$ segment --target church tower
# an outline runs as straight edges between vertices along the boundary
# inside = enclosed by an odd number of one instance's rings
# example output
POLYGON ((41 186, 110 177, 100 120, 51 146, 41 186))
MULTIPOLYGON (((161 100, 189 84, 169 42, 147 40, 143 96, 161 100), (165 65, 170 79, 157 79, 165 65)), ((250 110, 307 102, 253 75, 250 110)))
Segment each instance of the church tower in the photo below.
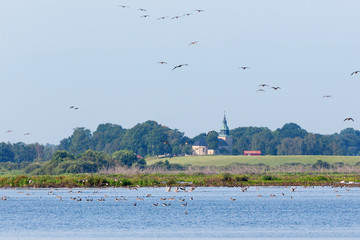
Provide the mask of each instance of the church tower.
POLYGON ((218 150, 221 154, 221 152, 224 152, 231 155, 232 153, 232 138, 229 134, 229 129, 227 125, 227 122, 226 117, 224 112, 224 117, 222 127, 221 126, 219 137, 218 136, 219 142, 218 150))

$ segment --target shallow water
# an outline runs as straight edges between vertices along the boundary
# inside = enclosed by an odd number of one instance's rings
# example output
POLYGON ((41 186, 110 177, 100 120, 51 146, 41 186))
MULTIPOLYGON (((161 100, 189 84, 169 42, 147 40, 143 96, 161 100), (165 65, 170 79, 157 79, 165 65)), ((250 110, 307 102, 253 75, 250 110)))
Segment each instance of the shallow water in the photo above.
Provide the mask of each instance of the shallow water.
POLYGON ((252 187, 242 193, 240 188, 208 187, 210 188, 197 188, 192 192, 166 192, 164 188, 140 188, 136 190, 121 188, 95 189, 0 189, 0 196, 7 196, 7 201, 0 201, 0 239, 134 239, 161 238, 165 239, 204 238, 218 239, 239 238, 243 239, 262 238, 286 238, 295 239, 314 238, 318 239, 341 238, 360 239, 360 188, 350 188, 352 189, 323 187, 307 188, 299 187, 292 193, 289 188, 279 187, 252 187), (115 199, 124 197, 128 200, 115 201, 115 199), (159 198, 172 198, 176 199, 163 201, 159 198), (82 201, 71 200, 71 198, 81 199, 82 201), (137 196, 145 200, 137 201, 137 196), (171 204, 163 207, 162 203, 171 204), (179 201, 180 197, 186 201, 179 201), (159 206, 152 206, 156 202, 159 206), (181 206, 185 202, 188 206, 181 206), (102 198, 106 201, 97 201, 102 198), (85 201, 90 198, 94 201, 85 201), (237 199, 232 202, 230 198, 237 199))

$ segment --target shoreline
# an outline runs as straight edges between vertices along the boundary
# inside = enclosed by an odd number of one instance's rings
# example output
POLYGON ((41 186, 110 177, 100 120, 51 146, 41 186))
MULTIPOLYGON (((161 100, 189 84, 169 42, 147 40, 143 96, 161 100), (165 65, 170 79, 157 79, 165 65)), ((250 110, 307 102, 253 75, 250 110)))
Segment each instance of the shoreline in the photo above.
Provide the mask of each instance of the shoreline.
POLYGON ((95 187, 100 188, 121 187, 128 188, 151 187, 164 187, 168 186, 175 187, 236 187, 259 186, 308 186, 306 187, 317 186, 350 187, 360 187, 360 174, 354 173, 350 174, 330 173, 319 172, 317 173, 292 173, 242 174, 231 174, 227 173, 211 174, 186 174, 182 173, 156 174, 144 174, 126 175, 114 174, 110 175, 92 174, 51 175, 27 176, 28 175, 8 176, 4 176, 0 177, 0 188, 16 188, 20 187, 31 188, 72 188, 95 187))

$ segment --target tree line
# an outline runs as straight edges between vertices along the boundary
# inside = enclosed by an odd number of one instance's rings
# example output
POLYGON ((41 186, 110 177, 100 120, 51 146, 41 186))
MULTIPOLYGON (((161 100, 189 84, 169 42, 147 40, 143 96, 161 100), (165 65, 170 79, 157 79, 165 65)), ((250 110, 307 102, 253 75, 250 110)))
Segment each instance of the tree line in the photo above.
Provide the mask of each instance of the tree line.
MULTIPOLYGON (((71 136, 65 138, 57 145, 43 145, 36 143, 32 144, 16 143, 0 143, 0 162, 7 162, 17 164, 48 161, 52 159, 55 153, 62 151, 72 155, 74 159, 78 159, 87 151, 99 152, 110 156, 116 152, 126 150, 143 157, 167 155, 168 156, 175 156, 187 154, 192 154, 192 144, 197 140, 201 138, 205 138, 210 148, 216 148, 218 132, 213 130, 206 133, 202 133, 193 138, 189 138, 177 129, 171 129, 154 121, 148 121, 138 124, 130 129, 125 129, 119 125, 108 123, 99 125, 93 133, 88 129, 81 127, 75 128, 71 136)), ((230 130, 230 134, 233 138, 233 149, 231 154, 236 155, 242 155, 244 150, 260 150, 263 155, 349 155, 351 156, 360 154, 360 131, 350 128, 345 129, 338 133, 327 135, 310 133, 303 129, 298 125, 294 123, 287 123, 284 126, 273 131, 265 127, 241 127, 230 130)))

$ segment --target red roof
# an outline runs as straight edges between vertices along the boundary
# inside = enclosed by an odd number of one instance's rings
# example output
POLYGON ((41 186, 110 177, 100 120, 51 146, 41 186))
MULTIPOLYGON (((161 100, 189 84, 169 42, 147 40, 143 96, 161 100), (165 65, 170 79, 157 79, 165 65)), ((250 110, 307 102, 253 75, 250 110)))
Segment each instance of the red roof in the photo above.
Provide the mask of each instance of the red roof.
POLYGON ((244 151, 244 155, 245 153, 248 154, 261 154, 261 151, 244 151))
POLYGON ((248 155, 253 156, 260 156, 261 155, 261 151, 244 151, 244 155, 246 156, 250 156, 248 155))

